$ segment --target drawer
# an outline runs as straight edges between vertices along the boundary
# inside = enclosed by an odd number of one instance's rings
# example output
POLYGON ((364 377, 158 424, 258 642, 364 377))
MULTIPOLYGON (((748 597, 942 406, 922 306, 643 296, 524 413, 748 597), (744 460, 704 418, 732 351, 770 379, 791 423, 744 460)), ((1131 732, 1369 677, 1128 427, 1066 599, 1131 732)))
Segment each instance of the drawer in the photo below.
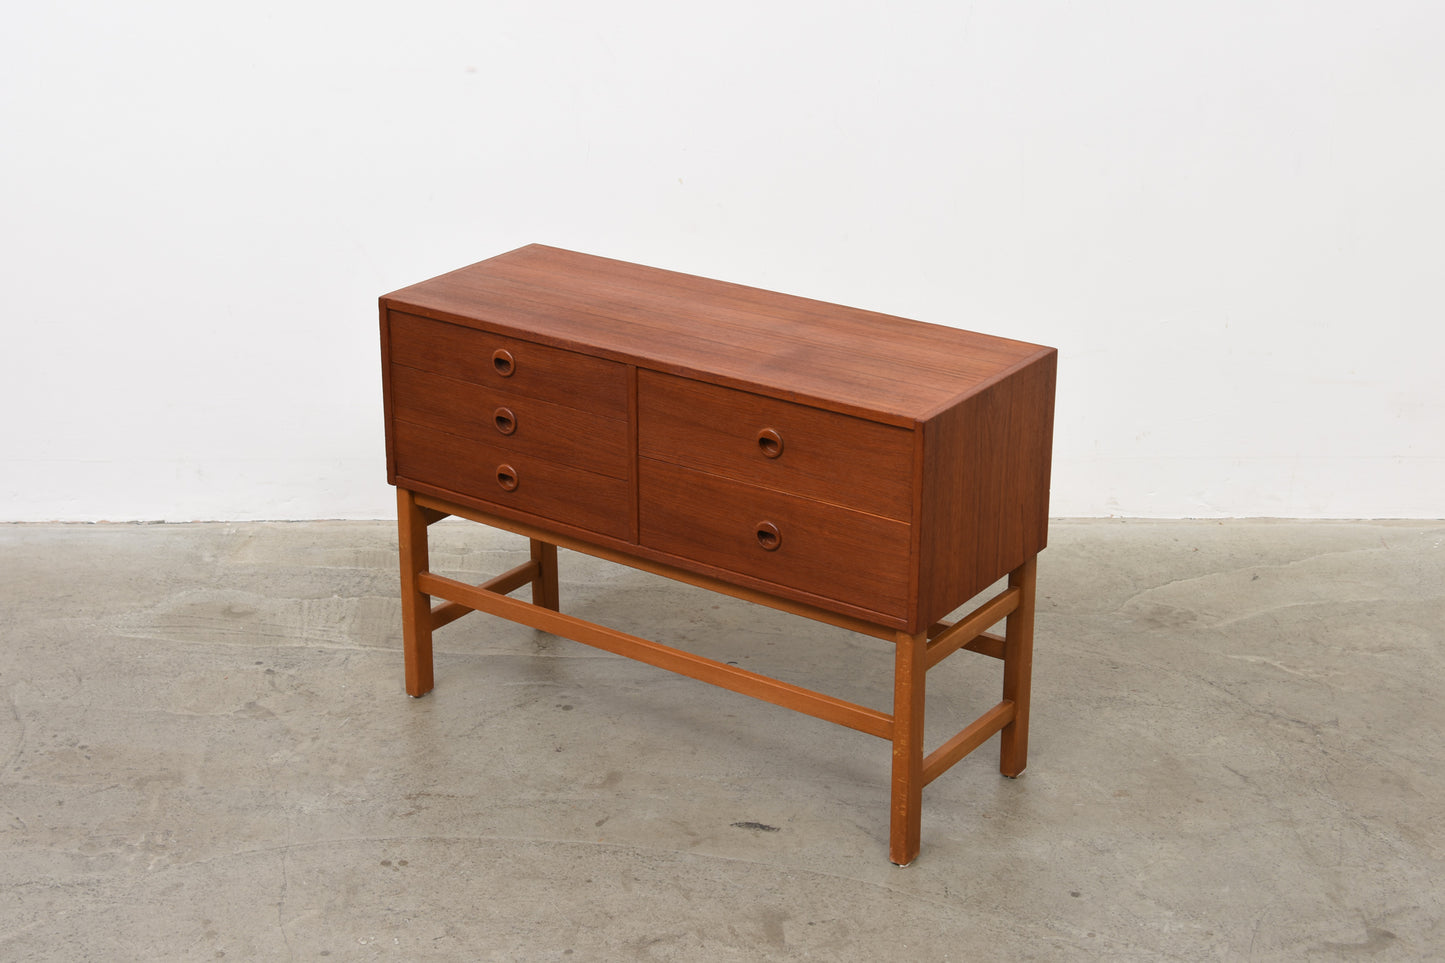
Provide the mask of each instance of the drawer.
POLYGON ((910 430, 648 370, 638 372, 639 453, 644 456, 898 520, 911 520, 913 434, 910 430))
POLYGON ((391 365, 392 410, 394 419, 430 427, 490 445, 625 480, 630 476, 628 422, 512 393, 501 387, 471 383, 401 365, 391 365))
POLYGON ((631 503, 629 482, 448 433, 428 426, 398 420, 393 422, 393 447, 396 473, 399 479, 425 483, 480 500, 618 538, 630 538, 631 503))
POLYGON ((390 361, 394 364, 443 375, 462 381, 501 388, 513 394, 620 419, 628 418, 628 365, 475 329, 392 311, 388 314, 390 361))
POLYGON ((790 494, 768 490, 651 459, 640 460, 640 538, 644 546, 743 575, 890 615, 905 614, 909 590, 910 529, 906 523, 790 494))

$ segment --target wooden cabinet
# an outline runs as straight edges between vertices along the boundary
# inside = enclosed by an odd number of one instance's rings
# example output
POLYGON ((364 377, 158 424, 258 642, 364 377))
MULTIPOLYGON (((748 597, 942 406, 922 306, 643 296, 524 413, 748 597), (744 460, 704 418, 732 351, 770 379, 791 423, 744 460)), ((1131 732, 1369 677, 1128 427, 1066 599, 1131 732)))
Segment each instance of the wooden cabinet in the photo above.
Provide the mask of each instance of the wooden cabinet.
POLYGON ((1046 542, 1056 354, 1049 348, 533 245, 392 293, 381 299, 388 476, 399 492, 408 689, 415 696, 431 689, 430 631, 469 610, 489 611, 882 736, 894 744, 892 859, 906 864, 917 851, 920 787, 993 732, 1003 732, 1003 770, 1015 776, 1024 763, 1034 558, 1046 542), (787 686, 564 615, 557 598, 555 552, 560 545, 887 639, 897 646, 894 713, 888 715, 787 686), (961 647, 1006 659, 1005 699, 974 726, 925 759, 920 750, 923 681, 927 668, 961 647), (427 572, 425 526, 448 513, 511 529, 531 538, 533 561, 478 588, 427 572), (1010 587, 963 620, 944 622, 960 606, 1006 575, 1010 587), (1009 628, 1003 637, 983 631, 1002 618, 1009 628), (531 584, 532 604, 509 596, 531 584))

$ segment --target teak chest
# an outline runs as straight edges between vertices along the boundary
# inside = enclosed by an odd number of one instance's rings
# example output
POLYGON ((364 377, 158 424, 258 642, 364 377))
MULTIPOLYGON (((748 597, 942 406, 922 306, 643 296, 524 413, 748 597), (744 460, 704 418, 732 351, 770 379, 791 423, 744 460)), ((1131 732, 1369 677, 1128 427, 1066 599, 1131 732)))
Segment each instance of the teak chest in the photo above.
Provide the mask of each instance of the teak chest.
POLYGON ((417 697, 433 688, 431 631, 468 612, 484 611, 882 737, 893 744, 889 858, 902 866, 919 852, 922 787, 996 732, 1001 733, 1001 771, 1012 777, 1025 768, 1036 554, 1046 545, 1056 354, 1053 349, 532 244, 392 293, 380 299, 388 478, 397 487, 407 691, 417 697), (892 714, 847 702, 579 619, 561 612, 555 565, 558 545, 887 640, 896 648, 892 714), (925 672, 960 647, 1004 659, 1003 700, 927 756, 922 741, 925 672), (449 514, 528 536, 532 560, 478 587, 429 572, 426 526, 449 514), (943 620, 1004 576, 1009 586, 962 618, 943 620), (530 584, 531 603, 510 597, 530 584), (1003 620, 1003 636, 986 631, 1003 620))

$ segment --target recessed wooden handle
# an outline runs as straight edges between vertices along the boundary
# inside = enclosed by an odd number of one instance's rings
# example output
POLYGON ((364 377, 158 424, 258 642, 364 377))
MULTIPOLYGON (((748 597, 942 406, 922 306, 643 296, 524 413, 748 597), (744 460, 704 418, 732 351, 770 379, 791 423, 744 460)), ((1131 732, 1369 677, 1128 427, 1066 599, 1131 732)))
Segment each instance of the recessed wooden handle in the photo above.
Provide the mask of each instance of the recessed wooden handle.
POLYGON ((504 464, 497 467, 496 475, 497 481, 502 489, 509 492, 516 490, 519 484, 519 479, 517 473, 513 467, 509 465, 504 464))
POLYGON ((777 526, 773 522, 763 521, 756 526, 756 537, 759 545, 766 551, 775 551, 781 546, 781 534, 777 526))
POLYGON ((759 432, 757 438, 757 443, 762 454, 769 458, 777 458, 783 453, 783 440, 779 432, 771 428, 766 428, 759 432))
POLYGON ((494 413, 494 425, 499 432, 504 435, 511 435, 517 430, 517 420, 512 410, 506 407, 498 407, 494 413))
POLYGON ((509 377, 515 372, 515 361, 510 352, 505 349, 497 349, 492 356, 492 362, 495 372, 504 377, 509 377))

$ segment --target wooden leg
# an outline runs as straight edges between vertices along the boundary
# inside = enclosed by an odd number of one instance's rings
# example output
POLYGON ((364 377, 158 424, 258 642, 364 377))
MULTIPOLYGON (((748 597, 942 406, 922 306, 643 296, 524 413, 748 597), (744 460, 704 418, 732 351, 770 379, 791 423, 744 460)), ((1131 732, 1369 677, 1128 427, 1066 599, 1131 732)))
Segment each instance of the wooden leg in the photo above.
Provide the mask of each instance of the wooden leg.
POLYGON ((1013 703, 1015 708, 1014 720, 1001 730, 1000 770, 1004 776, 1017 777, 1027 765, 1028 731, 1035 604, 1036 556, 1026 561, 1009 575, 1009 585, 1020 589, 1020 601, 1016 610, 1007 617, 1005 632, 1003 698, 1013 703))
POLYGON ((558 586, 557 549, 555 545, 535 539, 530 539, 531 558, 538 565, 538 572, 532 583, 532 604, 555 611, 559 610, 560 603, 558 586))
POLYGON ((397 488, 401 595, 403 622, 406 690, 412 697, 419 697, 430 691, 434 684, 432 640, 431 598, 418 588, 417 575, 429 569, 427 518, 409 490, 397 488))
POLYGON ((891 811, 889 858, 895 865, 906 866, 916 858, 921 844, 921 797, 923 785, 923 742, 926 664, 925 656, 926 632, 915 635, 900 632, 895 635, 895 689, 893 713, 891 811))

